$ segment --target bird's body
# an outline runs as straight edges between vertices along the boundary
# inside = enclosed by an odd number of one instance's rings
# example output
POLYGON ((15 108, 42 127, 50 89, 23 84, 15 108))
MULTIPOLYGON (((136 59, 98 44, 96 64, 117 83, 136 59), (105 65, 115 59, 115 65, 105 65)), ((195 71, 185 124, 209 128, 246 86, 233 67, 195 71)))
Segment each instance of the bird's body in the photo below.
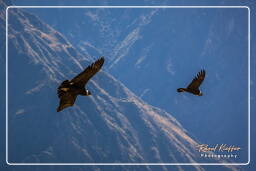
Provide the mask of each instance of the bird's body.
POLYGON ((76 94, 83 95, 85 96, 90 95, 89 91, 84 88, 86 87, 82 86, 78 86, 77 84, 73 84, 75 83, 68 81, 70 80, 65 80, 65 82, 64 80, 60 86, 59 85, 58 91, 58 95, 60 96, 68 92, 72 92, 76 94))
POLYGON ((95 62, 93 63, 89 66, 82 72, 71 80, 70 81, 68 80, 63 81, 59 87, 57 92, 60 99, 60 103, 58 109, 57 107, 57 112, 58 112, 74 104, 77 96, 79 95, 86 96, 91 95, 91 92, 85 88, 86 83, 100 70, 104 62, 104 58, 102 57, 95 62))
POLYGON ((189 92, 195 95, 201 96, 202 94, 203 93, 199 90, 197 90, 186 88, 178 88, 177 91, 180 92, 189 92))
POLYGON ((205 70, 201 70, 197 75, 187 87, 188 88, 178 88, 177 91, 180 92, 186 92, 191 93, 198 96, 202 96, 203 95, 201 91, 200 92, 199 87, 203 81, 205 77, 205 70))

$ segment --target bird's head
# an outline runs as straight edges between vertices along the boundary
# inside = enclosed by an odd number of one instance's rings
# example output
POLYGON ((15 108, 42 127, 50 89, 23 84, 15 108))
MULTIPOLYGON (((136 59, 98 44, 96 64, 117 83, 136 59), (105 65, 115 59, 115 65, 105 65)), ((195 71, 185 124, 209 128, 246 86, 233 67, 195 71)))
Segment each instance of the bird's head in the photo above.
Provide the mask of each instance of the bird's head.
POLYGON ((90 94, 92 93, 88 90, 86 90, 86 96, 92 95, 90 94))
POLYGON ((204 94, 200 91, 198 95, 198 96, 202 96, 204 94))

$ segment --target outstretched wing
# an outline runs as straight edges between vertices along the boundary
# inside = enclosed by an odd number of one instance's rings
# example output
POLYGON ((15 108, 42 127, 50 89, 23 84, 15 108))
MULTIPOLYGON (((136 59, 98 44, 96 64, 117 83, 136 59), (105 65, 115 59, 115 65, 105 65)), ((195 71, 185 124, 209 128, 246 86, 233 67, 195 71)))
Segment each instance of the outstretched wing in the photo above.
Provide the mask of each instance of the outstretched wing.
POLYGON ((205 77, 205 70, 201 70, 197 75, 188 86, 187 89, 198 89, 201 84, 203 81, 205 77))
POLYGON ((60 100, 59 107, 57 108, 57 112, 58 112, 64 109, 65 108, 70 107, 68 106, 73 106, 73 105, 75 102, 77 96, 78 95, 71 92, 68 92, 60 91, 59 95, 58 93, 60 100))
POLYGON ((82 87, 85 86, 86 83, 100 70, 103 65, 104 61, 104 57, 102 57, 96 61, 89 66, 82 72, 71 80, 70 82, 77 85, 78 86, 82 87))

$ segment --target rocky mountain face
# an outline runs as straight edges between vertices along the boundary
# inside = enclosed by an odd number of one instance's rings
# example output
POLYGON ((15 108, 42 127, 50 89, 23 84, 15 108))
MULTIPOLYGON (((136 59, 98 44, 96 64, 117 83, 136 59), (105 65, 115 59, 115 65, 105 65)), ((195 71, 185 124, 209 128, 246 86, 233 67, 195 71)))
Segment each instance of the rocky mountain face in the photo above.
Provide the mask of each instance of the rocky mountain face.
MULTIPOLYGON (((224 162, 220 160, 215 161, 201 158, 196 148, 197 143, 174 117, 164 110, 147 104, 133 93, 122 83, 106 72, 107 68, 97 74, 87 85, 93 95, 89 97, 78 97, 75 105, 59 113, 55 112, 59 102, 55 91, 62 80, 69 79, 76 75, 92 61, 89 57, 80 54, 69 42, 64 36, 43 22, 37 17, 23 10, 10 8, 8 12, 8 116, 8 163, 114 163, 140 163, 151 162, 156 163, 193 162, 224 162)), ((168 170, 167 166, 124 167, 120 166, 111 169, 134 170, 140 168, 144 170, 168 170)), ((74 166, 66 167, 48 166, 48 170, 70 170, 85 169, 85 166, 74 166)), ((45 168, 38 166, 27 166, 22 169, 31 169, 44 170, 45 168)), ((196 166, 190 166, 190 170, 203 170, 208 167, 196 166)), ((173 166, 173 170, 182 170, 188 168, 187 166, 173 166)), ((2 24, 6 22, 1 11, 1 33, 4 32, 2 24)), ((101 169, 100 166, 92 166, 91 169, 101 169)), ((5 55, 1 54, 2 61, 5 55)), ((3 1, 0 7, 4 7, 3 1)))
POLYGON ((224 142, 230 144, 236 143, 244 149, 241 155, 242 161, 247 161, 248 133, 248 41, 247 32, 248 12, 246 8, 241 9, 133 9, 77 9, 64 19, 59 19, 69 13, 72 9, 65 9, 51 10, 54 17, 50 18, 45 14, 44 10, 30 11, 39 14, 42 18, 64 34, 81 53, 94 56, 105 55, 108 59, 105 69, 126 86, 140 98, 151 105, 156 106, 170 113, 181 122, 183 126, 187 129, 201 141, 212 144, 224 142), (201 87, 204 95, 198 98, 187 94, 178 94, 175 89, 187 86, 200 69, 206 69, 206 79, 201 87))

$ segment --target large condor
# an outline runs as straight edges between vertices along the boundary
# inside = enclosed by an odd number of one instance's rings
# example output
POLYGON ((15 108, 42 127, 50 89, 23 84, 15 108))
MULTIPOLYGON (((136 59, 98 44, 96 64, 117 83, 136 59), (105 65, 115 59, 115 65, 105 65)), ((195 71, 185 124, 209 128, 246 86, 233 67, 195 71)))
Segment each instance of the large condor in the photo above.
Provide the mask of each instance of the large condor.
POLYGON ((74 104, 77 96, 79 95, 86 96, 91 95, 91 92, 85 88, 85 86, 90 79, 100 70, 104 63, 104 57, 102 57, 87 67, 86 69, 71 80, 66 80, 62 82, 57 91, 59 99, 60 99, 59 107, 57 108, 57 112, 58 112, 74 104))
POLYGON ((197 75, 187 87, 188 88, 178 88, 177 91, 180 92, 188 92, 198 96, 202 96, 203 94, 199 89, 199 87, 203 81, 205 77, 205 70, 201 70, 197 75))

